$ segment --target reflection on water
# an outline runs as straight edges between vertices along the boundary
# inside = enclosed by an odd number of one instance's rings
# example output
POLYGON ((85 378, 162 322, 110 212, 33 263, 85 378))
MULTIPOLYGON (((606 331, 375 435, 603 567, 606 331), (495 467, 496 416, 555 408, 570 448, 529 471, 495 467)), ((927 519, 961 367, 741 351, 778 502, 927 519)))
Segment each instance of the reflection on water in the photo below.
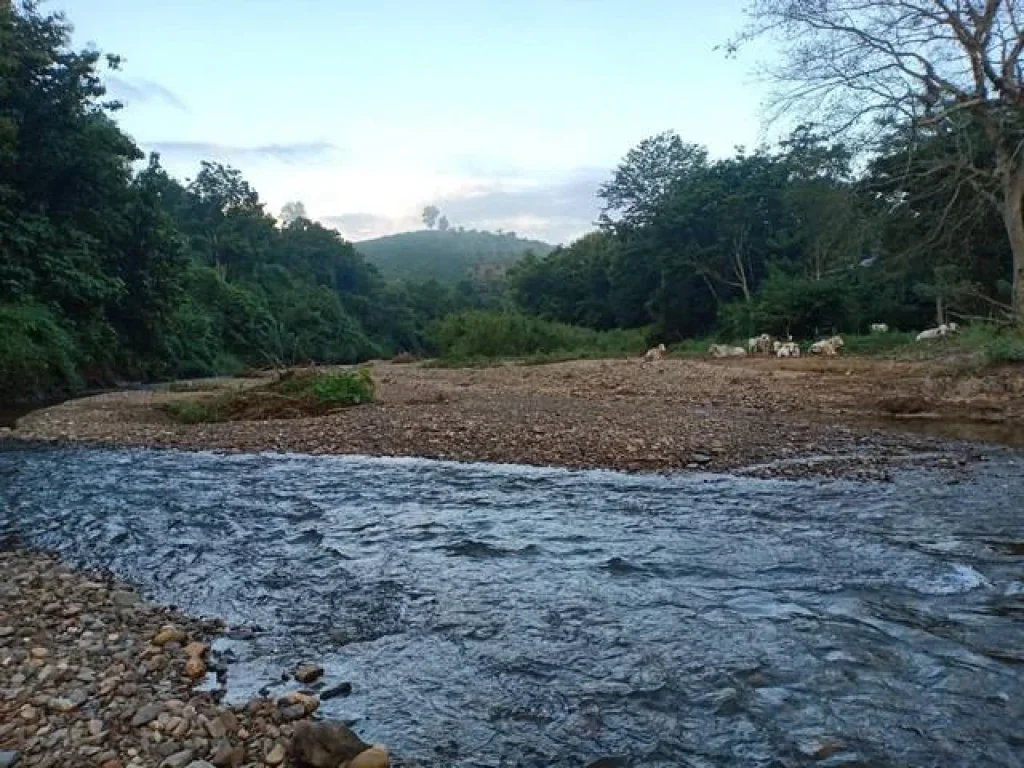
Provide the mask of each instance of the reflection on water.
POLYGON ((901 473, 889 484, 777 482, 718 476, 657 477, 406 460, 12 447, 0 453, 0 525, 78 563, 108 567, 139 582, 156 598, 258 630, 220 643, 234 652, 231 697, 247 697, 301 659, 323 662, 329 681, 352 681, 353 695, 323 703, 326 714, 356 720, 367 739, 385 741, 413 763, 462 766, 580 766, 601 756, 621 755, 642 766, 936 765, 1017 767, 1024 759, 1024 461, 1001 453, 964 482, 946 485, 936 473, 901 473))

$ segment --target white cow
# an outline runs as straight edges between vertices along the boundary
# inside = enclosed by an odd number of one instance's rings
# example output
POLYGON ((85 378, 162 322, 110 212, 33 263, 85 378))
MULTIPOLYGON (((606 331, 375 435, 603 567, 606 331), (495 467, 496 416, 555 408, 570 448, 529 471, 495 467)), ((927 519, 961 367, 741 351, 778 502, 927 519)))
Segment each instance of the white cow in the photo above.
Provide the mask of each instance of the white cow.
POLYGON ((916 338, 917 342, 937 339, 941 338, 952 332, 957 332, 959 326, 955 323, 947 324, 943 323, 936 328, 928 329, 919 333, 916 338))
POLYGON ((819 341, 812 344, 809 352, 813 355, 836 356, 839 350, 845 343, 841 336, 837 335, 828 339, 819 341))
POLYGON ((783 343, 779 342, 774 354, 779 358, 796 358, 800 357, 800 348, 798 344, 794 342, 787 342, 783 343))
POLYGON ((750 354, 760 354, 769 355, 773 350, 773 338, 768 334, 762 334, 758 336, 748 339, 747 350, 750 354))
POLYGON ((888 333, 890 327, 885 323, 874 323, 870 325, 870 332, 874 334, 877 333, 888 333))
POLYGON ((666 352, 666 346, 661 342, 658 346, 650 349, 644 354, 644 362, 655 362, 662 359, 666 352))
POLYGON ((709 348, 709 353, 713 357, 717 358, 740 357, 746 357, 747 351, 742 347, 717 344, 712 344, 709 348))

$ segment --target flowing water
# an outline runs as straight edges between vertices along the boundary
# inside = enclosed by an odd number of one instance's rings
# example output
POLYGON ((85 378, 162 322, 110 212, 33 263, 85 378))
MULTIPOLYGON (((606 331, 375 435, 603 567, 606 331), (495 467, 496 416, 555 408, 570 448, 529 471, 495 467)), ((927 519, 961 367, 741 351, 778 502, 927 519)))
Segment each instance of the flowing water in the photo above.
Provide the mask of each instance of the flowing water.
POLYGON ((646 476, 408 460, 9 446, 0 452, 0 528, 80 564, 108 568, 137 582, 155 599, 254 629, 219 643, 231 658, 229 698, 244 699, 302 659, 322 662, 329 681, 351 681, 352 695, 323 703, 327 715, 356 721, 363 737, 387 743, 410 764, 461 766, 582 766, 604 755, 603 765, 690 766, 892 765, 1017 766, 1024 764, 1024 464, 1020 454, 998 453, 956 484, 935 472, 904 472, 885 484, 766 481, 714 475, 646 476))

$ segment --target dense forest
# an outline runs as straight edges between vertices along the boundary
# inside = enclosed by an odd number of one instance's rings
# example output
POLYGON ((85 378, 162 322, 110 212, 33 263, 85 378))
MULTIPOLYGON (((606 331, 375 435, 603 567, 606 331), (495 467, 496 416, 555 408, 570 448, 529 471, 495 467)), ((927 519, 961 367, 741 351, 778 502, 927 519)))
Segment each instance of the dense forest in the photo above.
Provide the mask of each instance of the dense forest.
POLYGON ((434 282, 391 284, 337 233, 301 216, 276 221, 238 170, 206 162, 186 185, 165 173, 156 154, 147 158, 113 120, 119 105, 106 99, 99 72, 101 64, 117 68, 117 58, 69 48, 70 26, 61 16, 41 14, 34 5, 0 4, 0 390, 6 398, 35 396, 120 381, 238 372, 246 367, 307 362, 352 362, 400 351, 421 352, 427 326, 441 313, 486 307, 488 299, 466 279, 450 286, 434 282))
POLYGON ((652 339, 668 342, 715 333, 728 340, 763 332, 804 338, 835 332, 866 332, 870 324, 884 322, 895 328, 920 329, 953 319, 999 321, 1007 318, 1011 299, 1011 257, 998 217, 977 194, 963 188, 950 204, 955 178, 907 175, 906 167, 945 150, 940 141, 910 154, 905 147, 893 146, 891 154, 875 156, 857 173, 852 152, 803 126, 777 146, 713 161, 703 147, 688 144, 672 132, 656 136, 633 148, 599 193, 604 205, 600 230, 544 257, 527 256, 509 275, 512 297, 523 310, 566 323, 601 329, 653 326, 652 339))
MULTIPOLYGON (((119 105, 107 99, 99 70, 120 66, 116 57, 71 48, 69 24, 60 16, 43 14, 32 4, 0 4, 0 390, 6 398, 29 397, 122 381, 197 376, 306 362, 354 362, 400 352, 423 354, 454 349, 470 332, 493 339, 504 333, 516 354, 530 352, 524 336, 551 337, 543 319, 591 330, 560 334, 563 339, 593 339, 592 331, 638 329, 629 337, 651 342, 708 336, 735 339, 762 332, 799 336, 864 331, 871 322, 916 330, 949 319, 1007 322, 1013 297, 1012 258, 1003 223, 984 186, 962 184, 955 166, 935 160, 963 153, 963 133, 890 130, 884 151, 861 154, 805 125, 776 145, 717 159, 670 131, 643 141, 629 152, 597 194, 604 206, 596 231, 553 252, 512 235, 429 230, 359 246, 407 279, 385 274, 336 232, 306 218, 299 207, 276 219, 237 170, 208 161, 185 183, 168 176, 156 155, 146 157, 114 121, 119 105), (467 265, 500 261, 533 247, 509 271, 465 276, 467 265), (409 279, 410 264, 446 264, 438 279, 409 279), (516 319, 504 325, 487 311, 516 319)), ((970 148, 980 161, 996 152, 985 132, 970 133, 970 148)))

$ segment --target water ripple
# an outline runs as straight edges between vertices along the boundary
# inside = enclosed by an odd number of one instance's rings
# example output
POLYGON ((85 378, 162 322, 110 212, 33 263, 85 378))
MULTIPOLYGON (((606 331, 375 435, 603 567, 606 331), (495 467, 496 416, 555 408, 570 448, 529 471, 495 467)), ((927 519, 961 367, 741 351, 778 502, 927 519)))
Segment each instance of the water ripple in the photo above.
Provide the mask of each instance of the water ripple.
POLYGON ((901 473, 889 484, 785 482, 718 476, 671 477, 383 459, 6 446, 0 449, 0 532, 14 532, 79 564, 106 567, 141 584, 153 598, 254 629, 220 642, 234 651, 231 697, 246 698, 299 660, 318 659, 331 679, 352 681, 353 695, 323 703, 327 714, 357 721, 366 738, 387 742, 414 764, 464 766, 581 766, 604 756, 604 765, 684 766, 881 765, 1018 766, 1024 762, 1024 526, 1024 475, 1021 457, 1003 453, 965 482, 947 486, 930 473, 901 473), (819 762, 815 750, 835 742, 840 754, 819 762))

